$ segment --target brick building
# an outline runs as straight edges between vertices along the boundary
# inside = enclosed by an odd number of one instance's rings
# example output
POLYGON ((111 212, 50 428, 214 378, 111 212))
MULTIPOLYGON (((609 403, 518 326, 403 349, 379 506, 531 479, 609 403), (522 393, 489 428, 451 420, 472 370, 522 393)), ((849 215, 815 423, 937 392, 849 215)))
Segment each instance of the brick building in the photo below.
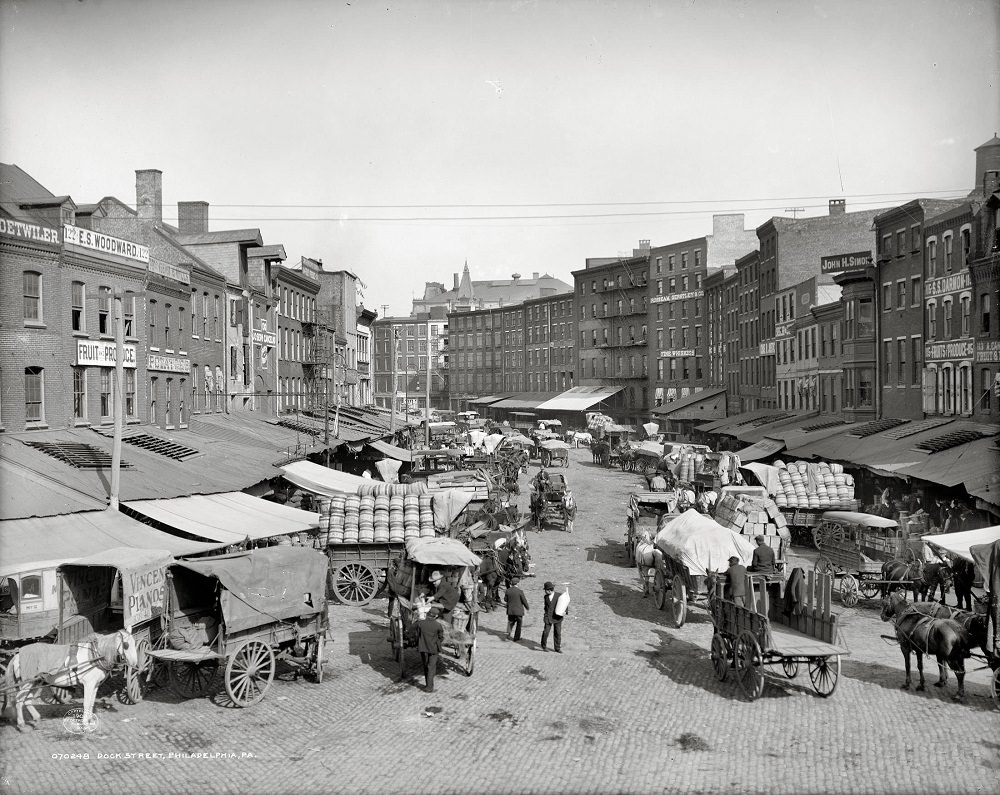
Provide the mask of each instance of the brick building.
POLYGON ((430 371, 431 387, 430 408, 448 408, 448 364, 452 354, 449 349, 447 322, 444 317, 434 318, 428 315, 423 317, 391 317, 379 318, 372 323, 374 373, 374 398, 376 405, 384 407, 395 405, 398 410, 424 411, 427 407, 428 360, 431 364, 430 371))
POLYGON ((575 356, 574 296, 571 291, 524 302, 525 376, 526 391, 543 392, 568 390, 574 386, 575 356))
POLYGON ((275 269, 276 310, 277 366, 278 370, 277 413, 318 408, 316 382, 317 369, 323 374, 324 370, 315 360, 314 353, 317 319, 317 298, 320 286, 317 275, 321 263, 303 256, 297 265, 283 265, 275 269))

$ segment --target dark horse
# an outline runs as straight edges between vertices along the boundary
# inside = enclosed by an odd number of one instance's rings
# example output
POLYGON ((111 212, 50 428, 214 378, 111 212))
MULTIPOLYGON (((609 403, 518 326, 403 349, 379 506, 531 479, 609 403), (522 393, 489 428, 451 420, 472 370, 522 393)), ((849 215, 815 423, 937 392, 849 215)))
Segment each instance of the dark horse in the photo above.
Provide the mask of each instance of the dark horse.
POLYGON ((482 587, 482 605, 486 611, 490 612, 500 604, 499 585, 503 578, 503 574, 496 550, 491 547, 483 552, 479 572, 482 587))
POLYGON ((939 587, 941 595, 940 600, 941 604, 945 605, 945 596, 953 581, 953 572, 947 564, 941 563, 925 563, 922 568, 921 574, 916 586, 921 601, 933 601, 939 587))
POLYGON ((907 561, 900 559, 894 559, 883 563, 881 570, 882 585, 880 585, 881 595, 883 599, 900 587, 910 588, 915 602, 918 597, 918 581, 922 579, 923 565, 922 561, 907 561))
POLYGON ((982 651, 985 658, 990 659, 990 652, 988 648, 988 622, 989 618, 987 614, 953 608, 934 601, 921 601, 910 604, 911 609, 922 614, 937 618, 947 618, 955 621, 964 627, 969 634, 971 647, 979 647, 982 651))
POLYGON ((893 593, 884 600, 881 615, 883 621, 893 620, 897 639, 904 657, 906 677, 902 689, 909 689, 911 682, 910 654, 915 652, 919 677, 918 692, 925 689, 923 670, 923 654, 937 658, 940 674, 936 687, 943 687, 947 681, 946 664, 955 673, 959 688, 953 700, 960 701, 964 699, 965 659, 970 656, 971 640, 969 632, 958 622, 947 618, 934 618, 913 610, 903 593, 893 593))

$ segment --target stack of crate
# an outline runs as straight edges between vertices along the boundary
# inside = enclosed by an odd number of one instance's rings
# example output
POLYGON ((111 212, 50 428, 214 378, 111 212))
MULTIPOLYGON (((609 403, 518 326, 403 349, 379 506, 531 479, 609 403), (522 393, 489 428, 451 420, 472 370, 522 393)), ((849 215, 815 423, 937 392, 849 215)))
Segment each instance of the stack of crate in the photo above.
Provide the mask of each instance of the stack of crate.
POLYGON ((752 497, 724 493, 715 506, 715 521, 741 534, 753 537, 757 535, 779 536, 787 540, 791 537, 785 517, 774 501, 768 498, 752 497))

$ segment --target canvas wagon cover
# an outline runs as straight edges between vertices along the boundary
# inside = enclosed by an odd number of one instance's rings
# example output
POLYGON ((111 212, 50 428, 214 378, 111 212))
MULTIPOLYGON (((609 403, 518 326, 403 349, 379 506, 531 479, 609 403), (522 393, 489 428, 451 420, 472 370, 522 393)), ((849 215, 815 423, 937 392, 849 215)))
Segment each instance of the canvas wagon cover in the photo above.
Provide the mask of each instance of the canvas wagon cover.
POLYGON ((463 566, 478 566, 482 560, 462 543, 454 539, 439 537, 441 538, 411 538, 406 540, 406 551, 409 558, 422 565, 463 566))
POLYGON ((219 599, 228 632, 261 626, 276 620, 292 619, 317 613, 326 609, 325 593, 328 560, 321 552, 309 548, 276 546, 257 549, 247 552, 204 559, 179 561, 175 564, 204 576, 218 579, 224 589, 219 599))
POLYGON ((724 527, 711 518, 693 509, 689 509, 673 520, 655 535, 654 545, 665 554, 686 566, 690 574, 704 576, 709 571, 726 571, 729 565, 728 557, 736 555, 745 566, 752 560, 754 546, 744 537, 724 527))
POLYGON ((65 615, 87 612, 101 602, 109 598, 110 592, 92 589, 94 574, 101 575, 96 571, 103 568, 116 568, 121 574, 123 622, 128 627, 149 620, 162 613, 167 566, 174 560, 172 554, 165 550, 153 550, 124 547, 116 547, 97 554, 82 558, 60 567, 63 577, 63 610, 65 615))
POLYGON ((547 450, 567 450, 571 447, 565 442, 558 439, 544 439, 539 442, 540 446, 547 450))

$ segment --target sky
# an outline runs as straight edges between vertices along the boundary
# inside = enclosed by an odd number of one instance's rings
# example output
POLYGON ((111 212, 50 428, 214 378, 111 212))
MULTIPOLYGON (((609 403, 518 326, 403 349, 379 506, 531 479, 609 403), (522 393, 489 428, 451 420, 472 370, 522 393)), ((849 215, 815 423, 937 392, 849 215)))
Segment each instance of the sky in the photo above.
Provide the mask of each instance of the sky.
POLYGON ((775 215, 824 215, 830 198, 846 198, 849 211, 902 204, 912 198, 965 196, 975 184, 974 149, 1000 131, 1000 5, 994 0, 744 0, 432 2, 274 0, 0 0, 0 161, 16 164, 53 192, 87 204, 110 194, 135 207, 135 170, 163 171, 164 221, 175 224, 177 201, 208 201, 211 230, 258 227, 266 244, 283 244, 290 263, 307 256, 359 275, 365 305, 383 315, 407 315, 429 280, 450 284, 467 261, 473 280, 548 273, 570 283, 587 258, 630 254, 642 238, 657 246, 710 234, 712 213, 744 212, 747 229, 775 215))

